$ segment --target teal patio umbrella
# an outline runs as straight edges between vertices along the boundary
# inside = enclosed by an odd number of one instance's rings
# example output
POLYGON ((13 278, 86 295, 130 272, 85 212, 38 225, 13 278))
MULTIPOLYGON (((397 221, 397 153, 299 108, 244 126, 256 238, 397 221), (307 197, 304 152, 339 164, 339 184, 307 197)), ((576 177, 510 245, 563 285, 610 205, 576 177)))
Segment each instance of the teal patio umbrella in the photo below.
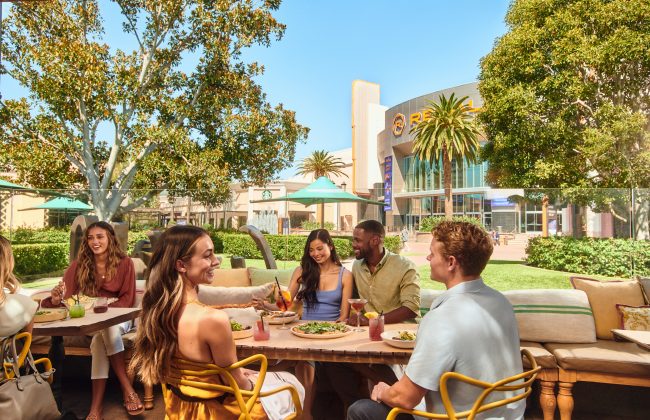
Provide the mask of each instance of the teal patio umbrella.
POLYGON ((48 201, 40 205, 32 207, 19 210, 19 211, 30 210, 42 209, 46 210, 69 211, 67 210, 76 211, 89 211, 93 209, 93 207, 81 201, 66 197, 59 197, 48 201))
MULTIPOLYGON (((348 192, 342 190, 335 185, 331 180, 326 177, 319 177, 316 181, 304 188, 283 197, 259 200, 250 200, 251 203, 290 201, 300 203, 308 206, 318 204, 344 202, 354 202, 384 206, 385 202, 365 199, 348 192)), ((321 229, 324 225, 324 211, 321 211, 321 229)))

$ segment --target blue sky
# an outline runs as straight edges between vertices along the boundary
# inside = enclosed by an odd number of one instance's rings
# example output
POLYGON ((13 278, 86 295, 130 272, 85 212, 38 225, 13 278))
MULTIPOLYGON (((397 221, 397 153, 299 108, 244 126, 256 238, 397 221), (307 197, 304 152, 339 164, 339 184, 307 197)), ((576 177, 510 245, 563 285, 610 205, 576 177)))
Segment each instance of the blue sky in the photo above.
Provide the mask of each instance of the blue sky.
MULTIPOLYGON (((510 0, 421 0, 417 1, 361 0, 285 0, 276 15, 287 27, 284 37, 267 48, 255 47, 245 53, 246 60, 260 62, 265 66, 266 72, 259 80, 272 104, 283 103, 286 108, 296 111, 298 121, 311 129, 307 143, 298 146, 296 156, 297 162, 317 149, 336 150, 351 147, 351 84, 357 78, 381 85, 381 104, 393 106, 411 98, 441 89, 475 81, 479 73, 479 60, 490 51, 496 38, 506 32, 504 18, 510 0)), ((25 94, 5 75, 0 87, 4 98, 25 94)), ((107 31, 111 43, 127 49, 128 44, 120 32, 107 31)), ((285 170, 279 175, 283 178, 292 176, 295 170, 285 170)), ((3 16, 9 6, 3 3, 3 16)))

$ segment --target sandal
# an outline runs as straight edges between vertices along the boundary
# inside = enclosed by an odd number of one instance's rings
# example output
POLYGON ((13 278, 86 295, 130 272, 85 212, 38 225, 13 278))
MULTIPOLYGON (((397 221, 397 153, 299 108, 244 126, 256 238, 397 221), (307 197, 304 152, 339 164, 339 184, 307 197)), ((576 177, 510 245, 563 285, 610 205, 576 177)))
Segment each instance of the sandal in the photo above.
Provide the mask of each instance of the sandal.
POLYGON ((129 393, 124 401, 124 406, 128 414, 132 416, 135 416, 143 413, 145 409, 139 398, 137 393, 135 391, 130 393, 129 393))

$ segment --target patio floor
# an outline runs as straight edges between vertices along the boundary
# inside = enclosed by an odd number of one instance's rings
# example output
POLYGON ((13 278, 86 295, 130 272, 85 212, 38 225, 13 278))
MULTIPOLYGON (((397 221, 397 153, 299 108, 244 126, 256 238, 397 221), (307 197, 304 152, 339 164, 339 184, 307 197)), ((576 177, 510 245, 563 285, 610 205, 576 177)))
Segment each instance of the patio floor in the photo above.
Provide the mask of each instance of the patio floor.
MULTIPOLYGON (((574 388, 575 404, 573 420, 645 420, 650 418, 650 388, 584 383, 577 383, 574 388)), ((64 406, 66 410, 70 410, 79 418, 84 418, 88 411, 90 403, 89 358, 70 357, 66 361, 64 387, 64 406)), ((129 417, 122 406, 122 395, 117 381, 111 378, 108 384, 104 404, 104 418, 113 420, 122 419, 163 419, 165 415, 162 395, 159 387, 154 388, 155 392, 155 408, 137 417, 129 417)), ((530 420, 543 420, 542 414, 538 407, 528 407, 525 419, 530 420)), ((315 418, 319 420, 339 420, 339 417, 331 414, 318 416, 319 412, 314 412, 315 418)), ((141 397, 143 392, 141 384, 136 384, 136 389, 141 397)), ((320 412, 332 413, 331 405, 327 405, 327 411, 320 412)), ((558 413, 555 418, 560 418, 558 413)), ((534 401, 538 401, 536 395, 534 401)))

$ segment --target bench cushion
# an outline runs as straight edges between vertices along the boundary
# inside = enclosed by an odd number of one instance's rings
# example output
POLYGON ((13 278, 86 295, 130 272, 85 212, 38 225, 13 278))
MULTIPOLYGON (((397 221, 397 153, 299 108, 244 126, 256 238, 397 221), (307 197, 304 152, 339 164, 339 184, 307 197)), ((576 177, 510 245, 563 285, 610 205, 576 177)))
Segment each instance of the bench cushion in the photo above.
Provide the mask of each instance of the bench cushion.
MULTIPOLYGON (((535 359, 538 364, 544 368, 557 368, 557 363, 555 358, 541 343, 525 341, 520 341, 520 348, 528 350, 532 355, 535 359)), ((524 368, 530 368, 529 364, 525 358, 524 361, 524 368)))
POLYGON ((520 340, 536 342, 583 343, 592 343, 596 341, 596 329, 592 313, 587 296, 584 291, 565 289, 540 289, 538 290, 510 290, 503 293, 513 306, 519 329, 520 340))
POLYGON ((251 285, 247 269, 244 268, 240 269, 219 269, 215 271, 214 279, 212 283, 213 286, 232 287, 243 287, 251 285))
POLYGON ((257 286, 271 282, 275 282, 276 276, 281 286, 289 286, 290 280, 292 275, 295 270, 294 268, 288 269, 265 269, 250 267, 248 270, 252 287, 253 286, 257 286))
POLYGON ((650 352, 643 349, 634 343, 626 342, 617 342, 609 340, 599 340, 594 344, 580 344, 548 343, 544 345, 555 357, 560 367, 564 369, 573 370, 645 376, 650 376, 650 352))

